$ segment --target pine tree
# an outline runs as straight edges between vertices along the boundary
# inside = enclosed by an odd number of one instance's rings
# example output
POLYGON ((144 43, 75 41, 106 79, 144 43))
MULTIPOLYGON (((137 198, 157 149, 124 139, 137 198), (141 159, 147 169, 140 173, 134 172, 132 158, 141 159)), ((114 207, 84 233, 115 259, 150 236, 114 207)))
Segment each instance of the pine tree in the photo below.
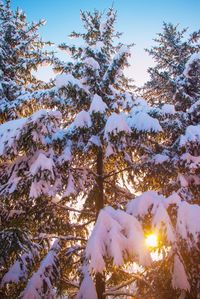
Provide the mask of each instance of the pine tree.
POLYGON ((191 108, 191 105, 196 103, 199 99, 200 95, 200 82, 199 78, 200 72, 200 57, 199 52, 198 52, 191 55, 186 63, 183 73, 179 76, 178 76, 176 80, 177 84, 176 85, 176 89, 174 97, 175 106, 177 110, 184 111, 184 112, 191 108))
POLYGON ((39 66, 53 62, 53 58, 52 53, 43 49, 43 48, 52 44, 49 42, 44 42, 39 36, 38 29, 45 24, 45 20, 41 20, 36 23, 28 23, 25 13, 18 9, 15 11, 12 10, 10 4, 10 0, 6 0, 4 4, 1 0, 0 5, 0 116, 1 122, 19 117, 26 116, 37 110, 36 100, 33 94, 33 91, 47 87, 45 83, 40 81, 33 75, 33 71, 38 69, 39 66))
POLYGON ((194 202, 198 201, 199 192, 198 173, 198 139, 199 91, 199 32, 195 32, 185 41, 182 39, 186 30, 181 31, 177 31, 177 27, 170 24, 164 24, 164 32, 159 35, 159 39, 156 39, 158 46, 153 47, 149 52, 155 59, 157 64, 154 70, 158 69, 158 74, 162 74, 165 69, 168 77, 168 83, 173 80, 173 92, 166 83, 162 84, 151 79, 146 85, 147 89, 144 90, 144 97, 154 102, 162 103, 155 112, 163 128, 163 139, 162 144, 157 144, 153 153, 143 166, 149 173, 141 186, 143 191, 147 190, 146 187, 149 181, 153 179, 154 189, 159 190, 167 196, 174 191, 178 192, 185 200, 190 199, 194 202), (159 91, 155 88, 157 83, 159 87, 159 91), (152 84, 152 88, 148 88, 148 84, 152 84), (156 176, 159 171, 160 176, 156 176), (166 184, 167 179, 169 183, 166 184))
POLYGON ((62 122, 62 114, 56 110, 37 109, 49 106, 44 101, 47 95, 50 102, 51 89, 45 90, 48 86, 34 77, 32 73, 40 64, 52 62, 52 55, 41 49, 48 44, 39 39, 38 29, 45 21, 29 24, 24 13, 18 10, 14 13, 10 7, 10 0, 5 3, 1 3, 0 12, 1 31, 0 48, 1 92, 0 90, 1 119, 3 123, 0 127, 0 198, 1 205, 0 220, 0 282, 1 286, 0 294, 1 298, 17 298, 22 297, 27 298, 34 289, 34 297, 55 298, 55 283, 59 284, 59 269, 58 255, 65 249, 69 239, 62 236, 70 230, 70 234, 74 235, 69 223, 69 215, 67 207, 58 205, 65 179, 62 169, 66 167, 67 161, 52 145, 53 134, 58 131, 62 122), (40 277, 40 282, 38 285, 38 277, 40 277), (64 241, 64 249, 61 245, 64 241), (55 239, 55 244, 51 245, 55 239))
POLYGON ((159 120, 163 130, 163 139, 161 144, 156 144, 154 150, 147 158, 143 166, 146 170, 146 175, 140 185, 141 191, 147 191, 146 186, 153 184, 152 185, 155 190, 158 190, 167 196, 174 191, 178 193, 184 200, 189 200, 195 202, 199 202, 199 155, 199 78, 199 53, 193 53, 187 62, 182 74, 176 78, 177 88, 174 97, 174 105, 165 104, 155 109, 155 114, 159 120), (160 173, 159 177, 155 174, 160 173))
MULTIPOLYGON (((82 236, 87 239, 89 228, 99 214, 100 210, 106 206, 120 207, 133 196, 127 184, 134 185, 131 174, 135 170, 139 159, 149 148, 150 140, 157 139, 162 129, 157 119, 149 115, 154 110, 141 99, 136 99, 132 92, 132 84, 123 74, 124 67, 128 66, 129 46, 114 43, 115 36, 120 38, 120 34, 114 31, 114 25, 116 18, 116 14, 111 8, 107 13, 105 21, 102 20, 103 16, 100 12, 96 11, 92 14, 88 12, 81 12, 81 17, 85 31, 84 33, 72 33, 71 38, 82 38, 85 46, 69 46, 63 43, 59 48, 71 54, 73 63, 57 63, 56 70, 63 72, 55 78, 60 100, 65 102, 67 114, 66 121, 63 125, 64 129, 60 131, 55 139, 58 146, 62 145, 60 151, 72 154, 68 170, 69 175, 66 191, 63 195, 71 204, 82 206, 82 212, 77 219, 82 222, 82 236)), ((69 252, 71 260, 68 264, 68 277, 76 277, 71 274, 76 272, 77 265, 82 265, 82 282, 78 298, 85 298, 92 294, 90 298, 104 298, 105 287, 113 286, 119 283, 122 275, 126 278, 130 276, 122 269, 113 273, 108 281, 108 274, 113 272, 112 263, 108 261, 108 273, 95 273, 91 274, 87 266, 89 256, 84 257, 84 251, 76 256, 72 254, 77 252, 75 248, 69 252), (96 287, 95 288, 90 275, 95 276, 96 287), (85 292, 87 285, 90 289, 85 292)), ((76 286, 76 283, 68 279, 68 285, 76 286)), ((134 252, 130 252, 131 257, 134 252)))
POLYGON ((155 102, 162 103, 173 103, 174 95, 176 91, 177 87, 177 83, 176 79, 183 73, 186 63, 191 55, 192 54, 199 51, 200 47, 199 41, 200 37, 200 31, 191 33, 187 39, 185 37, 187 30, 186 28, 179 30, 177 25, 175 26, 170 23, 163 23, 163 33, 158 33, 157 38, 154 39, 155 43, 155 46, 148 50, 146 50, 156 63, 154 67, 149 68, 148 73, 149 71, 150 79, 144 86, 144 91, 143 95, 145 99, 155 102))
MULTIPOLYGON (((196 298, 199 293, 198 285, 199 279, 196 263, 199 256, 199 230, 198 221, 194 222, 194 227, 189 226, 192 218, 199 214, 198 197, 191 188, 192 184, 185 186, 185 178, 181 172, 188 172, 180 158, 188 145, 195 153, 189 162, 192 167, 189 181, 198 183, 198 129, 198 78, 198 56, 188 64, 186 70, 184 64, 181 71, 173 74, 174 78, 173 102, 175 106, 169 104, 171 99, 166 96, 166 102, 158 107, 149 107, 144 100, 134 98, 131 92, 127 93, 130 88, 122 76, 121 68, 125 65, 121 59, 127 55, 121 45, 109 48, 104 38, 107 34, 102 35, 102 27, 105 31, 107 21, 102 24, 100 15, 97 11, 93 14, 82 13, 86 34, 73 33, 72 37, 82 37, 87 46, 81 47, 61 45, 62 49, 72 54, 73 63, 57 64, 57 70, 64 72, 55 80, 61 99, 66 103, 68 118, 64 128, 55 139, 64 152, 71 153, 67 189, 63 197, 73 204, 78 200, 82 202, 82 213, 78 219, 82 221, 83 237, 88 238, 87 224, 96 221, 95 227, 84 252, 76 255, 85 248, 85 244, 77 248, 69 249, 68 254, 70 258, 67 272, 72 279, 65 280, 67 286, 72 285, 71 295, 77 286, 75 278, 77 272, 73 265, 83 265, 81 269, 82 283, 77 298, 102 298, 108 295, 122 296, 135 295, 134 283, 138 286, 136 295, 151 298, 167 298, 171 297, 196 298), (149 265, 150 259, 144 245, 144 235, 156 229, 160 237, 159 251, 165 257, 149 265), (123 211, 112 209, 125 207, 128 200, 133 197, 131 186, 136 191, 156 190, 166 195, 167 199, 155 194, 143 195, 140 200, 144 210, 137 211, 137 197, 133 202, 133 210, 127 208, 128 215, 123 211), (187 91, 191 98, 192 110, 178 94, 182 76, 191 77, 186 83, 191 87, 187 91), (134 261, 143 266, 143 272, 136 273, 126 267, 134 261), (163 132, 158 135, 151 132, 163 132), (189 221, 183 215, 188 215, 189 221), (190 120, 191 115, 194 123, 190 120), (171 195, 173 191, 178 192, 171 195), (105 207, 109 205, 113 208, 105 207)), ((193 51, 197 51, 198 47, 187 52, 185 63, 193 51)), ((193 40, 198 39, 198 34, 193 34, 193 40)), ((162 85, 163 90, 168 85, 162 85)), ((172 55, 172 65, 174 60, 172 55)))
MULTIPOLYGON (((60 168, 57 155, 53 150, 51 146, 51 142, 52 134, 56 131, 62 115, 57 111, 53 111, 39 110, 29 117, 9 121, 0 126, 1 146, 0 183, 1 213, 1 254, 1 293, 10 298, 18 298, 32 272, 37 270, 37 264, 48 254, 49 242, 60 235, 69 230, 68 212, 54 203, 59 195, 61 177, 59 169, 60 168)), ((45 280, 41 281, 41 285, 37 287, 39 293, 42 292, 47 299, 49 290, 57 277, 51 273, 58 271, 56 267, 52 265, 52 272, 47 272, 44 277, 50 279, 51 283, 46 284, 45 280)))
MULTIPOLYGON (((181 73, 177 73, 174 79, 175 85, 171 98, 169 93, 165 93, 165 86, 160 85, 160 92, 166 95, 166 102, 169 103, 172 96, 174 105, 164 104, 155 110, 157 116, 163 129, 163 139, 162 143, 156 145, 154 153, 150 154, 143 166, 146 170, 146 174, 140 184, 139 189, 145 191, 146 187, 152 185, 154 189, 167 196, 175 193, 178 199, 185 204, 185 209, 191 206, 191 210, 196 209, 198 215, 200 190, 199 186, 199 159, 200 155, 199 148, 200 144, 199 123, 199 52, 194 53, 191 49, 191 52, 182 68, 181 73)), ((186 298, 197 298, 199 295, 199 281, 198 268, 195 261, 199 259, 199 232, 196 233, 197 237, 189 234, 189 227, 184 236, 182 235, 179 240, 179 251, 181 255, 191 288, 189 293, 187 293, 186 298)), ((174 202, 174 208, 170 211, 171 217, 176 224, 178 220, 177 211, 178 203, 174 202)), ((172 66, 175 60, 169 54, 170 60, 167 62, 172 66)), ((160 276, 166 275, 165 271, 161 270, 160 276)), ((155 96, 156 102, 158 94, 155 89, 155 96)), ((185 210, 189 218, 191 214, 185 210)), ((168 269, 170 265, 171 261, 169 262, 168 269)), ((152 91, 152 99, 153 97, 153 89, 152 91)))

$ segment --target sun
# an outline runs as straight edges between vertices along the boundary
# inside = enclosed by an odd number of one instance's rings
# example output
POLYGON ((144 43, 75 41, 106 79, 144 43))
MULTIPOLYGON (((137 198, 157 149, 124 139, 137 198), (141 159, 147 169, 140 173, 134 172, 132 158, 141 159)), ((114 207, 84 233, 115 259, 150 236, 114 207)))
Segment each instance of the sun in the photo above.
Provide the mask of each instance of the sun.
POLYGON ((152 233, 148 235, 147 234, 145 241, 145 242, 147 246, 148 247, 149 247, 153 248, 158 247, 158 238, 156 234, 152 233))

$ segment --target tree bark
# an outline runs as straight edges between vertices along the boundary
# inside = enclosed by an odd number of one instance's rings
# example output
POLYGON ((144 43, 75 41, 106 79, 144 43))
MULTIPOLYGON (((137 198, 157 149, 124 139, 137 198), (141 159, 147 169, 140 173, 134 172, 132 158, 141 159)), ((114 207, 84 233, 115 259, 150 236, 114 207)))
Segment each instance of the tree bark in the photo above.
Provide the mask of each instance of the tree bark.
POLYGON ((103 274, 99 273, 97 273, 96 276, 96 290, 98 299, 105 299, 104 292, 105 294, 105 276, 103 274))
POLYGON ((103 153, 101 149, 98 151, 97 158, 97 178, 96 180, 97 184, 97 188, 96 205, 96 219, 98 216, 99 212, 104 206, 104 196, 103 175, 103 153))
MULTIPOLYGON (((104 194, 103 175, 103 154, 102 149, 99 149, 97 156, 97 193, 95 205, 96 205, 96 220, 98 216, 98 215, 100 211, 104 206, 104 194)), ((103 274, 99 273, 97 273, 96 276, 96 290, 98 298, 99 299, 103 299, 105 298, 104 294, 105 292, 105 277, 103 274)))

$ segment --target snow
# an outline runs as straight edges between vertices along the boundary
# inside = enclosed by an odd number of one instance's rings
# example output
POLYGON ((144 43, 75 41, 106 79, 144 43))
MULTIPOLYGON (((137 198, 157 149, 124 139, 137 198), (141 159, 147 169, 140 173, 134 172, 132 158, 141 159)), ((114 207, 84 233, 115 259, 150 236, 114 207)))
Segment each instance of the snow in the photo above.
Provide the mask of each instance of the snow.
POLYGON ((141 113, 146 113, 148 114, 155 111, 156 112, 163 115, 168 114, 174 114, 176 113, 174 105, 170 104, 163 104, 160 109, 155 107, 149 106, 145 99, 139 97, 134 101, 134 105, 132 109, 131 110, 130 114, 134 116, 136 114, 140 112, 141 113))
POLYGON ((91 49, 92 49, 94 53, 98 53, 102 51, 102 48, 106 45, 104 45, 103 41, 97 41, 92 47, 91 45, 91 49))
POLYGON ((158 193, 154 191, 146 191, 148 192, 144 192, 141 196, 139 196, 132 200, 127 204, 127 210, 126 208, 127 213, 128 213, 136 217, 140 216, 141 217, 145 216, 148 212, 148 211, 151 207, 152 209, 153 214, 159 206, 161 204, 164 197, 160 195, 156 194, 158 193))
POLYGON ((71 150, 71 146, 68 144, 67 144, 64 149, 60 156, 59 155, 58 162, 61 164, 65 162, 71 161, 72 157, 71 150))
POLYGON ((178 179, 180 183, 181 187, 188 187, 188 182, 185 176, 179 173, 178 175, 178 179))
POLYGON ((111 134, 116 135, 120 132, 123 132, 130 133, 131 131, 128 125, 125 120, 124 116, 122 114, 118 114, 114 112, 108 117, 105 127, 104 136, 108 141, 109 137, 107 137, 111 134))
POLYGON ((76 117, 72 125, 73 126, 76 128, 78 128, 91 127, 92 125, 90 114, 90 113, 84 110, 80 112, 79 112, 76 117))
POLYGON ((2 285, 9 283, 18 283, 22 280, 24 280, 28 278, 29 270, 30 265, 34 263, 33 262, 36 256, 38 256, 38 251, 35 246, 34 250, 32 247, 32 251, 26 252, 19 257, 9 269, 8 271, 3 277, 1 284, 2 285))
POLYGON ((187 291, 190 291, 190 285, 188 281, 187 275, 184 268, 183 264, 180 260, 179 256, 176 253, 174 257, 174 262, 172 278, 172 284, 174 289, 179 289, 187 291))
POLYGON ((53 196, 53 187, 50 183, 50 181, 45 180, 41 179, 38 181, 34 180, 31 184, 29 195, 30 198, 36 198, 43 194, 47 195, 48 196, 53 196))
POLYGON ((183 239, 187 240, 190 245, 191 240, 188 238, 190 234, 192 237, 193 235, 194 241, 197 241, 200 234, 200 220, 199 222, 200 216, 200 206, 196 204, 191 204, 181 201, 178 205, 177 222, 176 229, 183 239))
POLYGON ((124 94, 124 100, 122 104, 122 108, 125 109, 128 107, 131 108, 133 105, 133 98, 131 94, 132 93, 126 92, 124 94))
POLYGON ((184 72, 183 73, 185 77, 189 77, 189 73, 191 66, 194 62, 199 60, 199 64, 200 62, 200 52, 196 52, 198 53, 193 53, 190 57, 185 66, 184 72))
MULTIPOLYGON (((15 150, 14 146, 15 146, 16 141, 18 141, 22 135, 24 130, 28 129, 28 124, 33 124, 40 121, 41 118, 50 117, 54 117, 56 121, 61 119, 61 114, 59 111, 53 110, 46 110, 42 109, 32 114, 30 117, 13 120, 7 122, 1 125, 0 126, 0 155, 1 155, 5 154, 6 150, 12 147, 14 151, 15 150)), ((41 133, 45 133, 46 127, 45 129, 45 125, 42 126, 44 127, 39 129, 41 133)), ((32 133, 32 137, 38 138, 38 136, 37 136, 32 133)))
POLYGON ((198 169, 200 166, 200 156, 192 156, 192 155, 188 153, 183 153, 185 154, 181 155, 180 159, 186 161, 189 166, 190 169, 198 169))
POLYGON ((148 107, 148 103, 147 102, 144 98, 140 97, 137 97, 134 102, 136 106, 137 105, 143 107, 148 107))
POLYGON ((21 295, 23 299, 28 299, 32 298, 37 299, 41 298, 43 294, 43 284, 45 280, 48 289, 48 293, 46 295, 47 298, 56 298, 56 293, 53 287, 52 286, 52 279, 56 273, 52 274, 57 268, 56 262, 57 260, 57 252, 58 252, 60 248, 58 242, 58 240, 55 240, 50 250, 46 256, 42 261, 38 270, 35 272, 33 274, 29 280, 28 283, 25 288, 21 295))
POLYGON ((92 135, 89 140, 88 143, 94 144, 95 145, 99 147, 102 146, 101 140, 100 140, 99 136, 96 135, 92 135))
POLYGON ((186 143, 191 142, 195 142, 200 143, 200 124, 198 125, 191 125, 186 128, 185 134, 180 136, 180 140, 179 144, 181 148, 183 146, 186 145, 186 143))
POLYGON ((86 266, 85 265, 82 269, 82 271, 84 275, 83 281, 82 282, 78 293, 76 297, 76 299, 97 299, 97 295, 95 286, 93 280, 92 280, 88 270, 86 266))
POLYGON ((0 155, 3 155, 6 147, 11 147, 14 141, 14 139, 17 141, 21 134, 21 131, 27 120, 25 117, 24 119, 12 120, 0 125, 0 155))
POLYGON ((64 74, 60 74, 56 76, 55 81, 56 88, 59 89, 63 87, 65 87, 69 85, 70 84, 79 86, 81 88, 83 87, 80 81, 73 76, 73 75, 69 73, 68 74, 62 73, 64 74))
POLYGON ((175 114, 176 113, 174 105, 170 104, 164 104, 163 106, 162 104, 161 111, 163 114, 175 114))
POLYGON ((98 113, 98 112, 100 113, 104 113, 108 107, 107 106, 106 104, 99 95, 95 94, 93 97, 93 98, 89 111, 91 115, 93 112, 98 113))
POLYGON ((128 46, 126 45, 122 45, 114 57, 114 61, 116 58, 117 60, 121 58, 122 56, 126 54, 130 54, 130 50, 128 46))
POLYGON ((163 164, 161 163, 165 162, 169 160, 169 157, 166 155, 162 154, 157 154, 153 156, 153 161, 154 159, 155 164, 163 164))
POLYGON ((8 181, 9 188, 8 190, 9 194, 12 194, 17 188, 18 184, 21 180, 21 177, 17 177, 14 175, 16 175, 15 173, 13 174, 12 175, 8 181))
POLYGON ((175 242, 175 233, 171 221, 164 204, 164 197, 157 194, 156 192, 152 191, 148 191, 146 192, 145 192, 140 196, 128 203, 127 208, 127 213, 128 213, 136 217, 142 218, 150 212, 152 215, 152 222, 151 222, 153 229, 158 231, 163 228, 163 223, 167 231, 166 232, 167 240, 172 243, 175 242))
POLYGON ((138 103, 138 99, 134 104, 135 104, 132 108, 130 112, 130 115, 134 116, 135 115, 138 113, 142 112, 147 113, 150 111, 150 107, 146 104, 141 102, 141 104, 136 104, 138 103))
POLYGON ((113 154, 114 154, 114 151, 112 146, 109 142, 106 148, 106 153, 105 153, 107 158, 113 154))
POLYGON ((99 64, 95 59, 91 57, 88 57, 84 59, 83 62, 84 63, 90 68, 94 70, 99 70, 100 68, 99 64))
POLYGON ((106 30, 107 26, 107 24, 103 22, 100 24, 100 29, 101 35, 103 35, 105 30, 106 30))
POLYGON ((53 168, 56 166, 51 158, 47 158, 45 154, 41 153, 40 152, 36 160, 32 164, 30 168, 30 172, 34 177, 38 172, 39 170, 43 171, 44 170, 49 170, 54 178, 53 168))
POLYGON ((152 224, 153 228, 157 230, 158 232, 163 229, 163 223, 167 231, 166 232, 167 240, 171 243, 173 244, 175 241, 176 240, 175 233, 173 226, 167 211, 163 204, 164 203, 160 203, 157 208, 153 216, 152 220, 152 224))
POLYGON ((175 192, 173 192, 169 197, 165 198, 164 199, 164 205, 167 210, 169 206, 172 205, 178 205, 182 200, 180 196, 175 192))
POLYGON ((145 246, 145 241, 143 231, 141 226, 137 219, 133 216, 129 215, 125 212, 119 210, 115 210, 110 207, 105 207, 100 213, 92 233, 88 241, 86 248, 86 258, 90 259, 90 265, 89 267, 90 271, 98 272, 102 272, 105 268, 105 263, 104 258, 107 257, 113 258, 113 263, 117 266, 122 265, 126 256, 125 253, 126 251, 130 257, 138 259, 138 260, 141 265, 146 265, 150 263, 150 256, 145 246))
MULTIPOLYGON (((31 200, 42 194, 53 196, 52 202, 58 203, 65 197, 74 195, 75 201, 79 192, 85 198, 88 190, 92 190, 93 184, 97 180, 95 174, 88 175, 95 167, 97 149, 95 146, 101 147, 106 157, 113 155, 111 161, 105 161, 105 178, 112 182, 124 187, 120 193, 120 201, 113 202, 114 197, 107 194, 106 202, 118 206, 123 205, 126 200, 121 194, 128 198, 131 192, 137 192, 131 186, 127 193, 125 188, 129 178, 124 177, 120 169, 125 167, 133 162, 142 166, 142 170, 136 170, 136 186, 144 176, 144 181, 140 188, 149 187, 145 183, 148 178, 146 162, 150 162, 147 156, 149 152, 155 166, 169 161, 177 147, 177 143, 170 139, 156 139, 154 144, 150 143, 150 133, 140 142, 141 132, 162 132, 161 122, 167 125, 167 117, 176 113, 173 105, 165 104, 157 109, 149 106, 144 99, 139 98, 134 102, 134 95, 125 91, 121 83, 124 78, 122 68, 118 66, 122 60, 128 57, 130 51, 128 46, 122 46, 117 53, 113 55, 118 46, 109 49, 101 40, 91 47, 94 38, 89 39, 89 43, 80 48, 80 56, 72 73, 65 73, 58 75, 55 79, 55 87, 52 94, 52 99, 56 95, 56 104, 70 103, 73 111, 76 107, 75 115, 69 111, 69 117, 62 120, 60 112, 41 110, 30 117, 8 122, 0 127, 0 155, 9 154, 12 150, 24 159, 19 166, 11 155, 2 166, 2 172, 5 166, 7 173, 3 174, 2 183, 7 180, 6 184, 11 184, 5 204, 10 201, 11 209, 8 213, 10 217, 21 216, 13 211, 19 211, 21 202, 25 203, 25 196, 21 197, 18 207, 17 199, 18 193, 11 195, 17 187, 27 182, 26 188, 30 188, 30 201, 37 205, 37 200, 31 200), (111 142, 112 138, 118 141, 120 136, 129 135, 128 143, 140 143, 139 151, 129 148, 125 151, 125 138, 121 139, 119 160, 113 154, 119 150, 111 142), (51 122, 56 122, 61 126, 61 130, 54 135, 61 139, 54 143, 52 149, 48 151, 51 146, 51 122), (68 98, 65 93, 58 92, 62 87, 71 87, 76 88, 77 98, 68 98), (89 168, 79 158, 79 154, 91 153, 89 168), (113 164, 117 173, 117 181, 109 179, 113 164), (100 67, 108 79, 105 85, 100 82, 100 67), (24 142, 28 132, 30 148, 20 147, 24 142), (103 119, 102 126, 94 127, 93 120, 103 119), (170 149, 155 155, 151 154, 162 147, 170 149), (130 114, 123 113, 116 113, 127 107, 131 109, 130 114), (85 100, 83 92, 79 88, 91 91, 85 100), (95 56, 104 64, 98 63, 93 54, 102 51, 95 56), (72 135, 67 134, 69 128, 75 129, 72 135), (160 123, 154 115, 163 116, 160 123), (41 138, 45 139, 48 143, 37 142, 41 138), (91 146, 92 150, 86 152, 86 146, 91 146), (125 158, 125 164, 121 163, 121 157, 125 158), (132 129, 139 132, 131 135, 132 129), (86 53, 90 53, 92 57, 85 57, 86 53), (91 101, 90 109, 88 105, 88 97, 91 101), (53 193, 56 185, 58 194, 53 193), (162 141, 161 147, 155 145, 162 141), (55 175, 56 183, 51 179, 55 175), (31 146, 33 140, 34 154, 31 146), (57 162, 59 167, 55 173, 57 162), (69 166, 64 163, 70 161, 69 166), (77 166, 82 166, 81 171, 77 166), (71 126, 65 126, 72 122, 71 126), (63 96, 60 101, 59 95, 63 96), (79 149, 85 148, 83 152, 79 149)), ((167 240, 165 244, 170 253, 169 260, 175 258, 169 269, 172 276, 172 284, 174 288, 189 291, 190 287, 181 256, 180 240, 184 239, 189 246, 196 245, 200 235, 200 206, 183 201, 177 194, 172 194, 168 199, 154 191, 148 191, 130 201, 125 210, 116 209, 107 206, 100 211, 94 228, 84 251, 84 241, 76 244, 72 241, 72 246, 79 250, 74 259, 80 272, 80 263, 84 262, 89 264, 82 268, 83 279, 76 299, 98 299, 93 280, 95 273, 104 271, 107 259, 116 266, 122 266, 127 262, 136 261, 139 265, 148 266, 151 261, 149 250, 145 244, 145 234, 148 229, 158 234, 162 243, 162 236, 166 234, 167 240)), ((33 268, 29 267, 30 273, 23 268, 19 260, 13 264, 3 278, 2 283, 13 282, 18 283, 22 277, 29 280, 22 295, 23 298, 56 298, 57 285, 53 286, 53 277, 59 278, 59 274, 55 270, 57 266, 57 241, 40 264, 38 259, 33 268), (44 295, 46 287, 50 289, 50 293, 44 295)), ((173 188, 179 188, 179 181, 184 190, 188 187, 190 174, 195 172, 189 172, 189 168, 195 169, 199 177, 200 157, 195 156, 198 150, 198 146, 195 152, 183 153, 184 149, 178 149, 175 164, 183 174, 176 173, 179 178, 174 179, 173 167, 171 171, 173 188)), ((188 127, 178 141, 181 147, 188 142, 200 142, 200 125, 193 125, 188 127)), ((112 37, 112 24, 108 22, 100 24, 100 34, 97 38, 107 41, 107 34, 103 36, 106 26, 110 27, 108 34, 112 37)), ((192 55, 186 64, 184 75, 189 77, 191 64, 200 59, 200 52, 192 55)), ((196 112, 197 105, 195 103, 183 116, 196 112)), ((188 121, 198 121, 196 115, 188 115, 188 121)), ((66 198, 69 206, 73 206, 74 199, 66 198)), ((28 69, 28 64, 22 60, 21 66, 28 69)), ((46 225, 42 227, 50 232, 52 227, 46 225)), ((182 116, 180 111, 176 116, 181 120, 182 116)), ((78 218, 72 221, 76 228, 78 218)), ((27 95, 22 93, 21 98, 27 99, 27 95)), ((83 232, 82 236, 87 238, 87 233, 83 232)), ((90 27, 90 19, 85 28, 90 27)), ((175 135, 180 132, 178 126, 175 135)), ((90 231, 91 225, 86 223, 90 231)), ((20 259, 24 261, 24 257, 20 255, 20 259)), ((46 96, 47 101, 52 100, 46 96)))
POLYGON ((60 202, 62 200, 62 196, 61 196, 58 194, 56 194, 55 197, 52 198, 52 202, 56 204, 60 202))
MULTIPOLYGON (((200 109, 200 99, 196 101, 190 108, 189 110, 188 108, 188 113, 192 113, 197 111, 200 110, 199 107, 200 109)), ((199 113, 200 115, 200 112, 199 113)))
POLYGON ((55 110, 49 110, 41 109, 34 113, 29 117, 26 119, 29 120, 29 121, 34 123, 36 122, 40 119, 44 117, 52 116, 53 117, 57 118, 59 120, 61 119, 62 115, 59 111, 55 110))
POLYGON ((127 204, 127 213, 132 215, 137 218, 143 219, 150 212, 152 216, 152 227, 153 227, 159 230, 162 228, 162 224, 164 224, 167 233, 167 237, 168 241, 174 243, 176 234, 180 236, 187 241, 189 246, 193 241, 189 240, 189 235, 192 236, 194 241, 197 241, 200 234, 200 220, 199 222, 200 214, 200 206, 196 204, 190 204, 184 201, 174 192, 170 197, 166 198, 160 195, 153 191, 147 191, 142 194, 131 201, 127 204), (177 209, 177 219, 176 224, 174 227, 170 219, 168 212, 169 207, 175 205, 176 205, 177 209))
POLYGON ((158 120, 152 117, 145 112, 142 111, 131 115, 127 118, 128 125, 133 129, 140 132, 152 132, 150 131, 156 132, 160 132, 162 131, 162 127, 160 125, 158 120))
POLYGON ((20 282, 20 278, 25 277, 26 277, 26 276, 23 269, 22 270, 21 264, 19 260, 17 260, 10 268, 9 270, 4 276, 2 280, 1 285, 5 285, 4 284, 13 282, 16 283, 20 282))
POLYGON ((67 187, 62 197, 67 197, 69 196, 77 193, 75 186, 74 181, 73 175, 70 173, 68 178, 67 187))

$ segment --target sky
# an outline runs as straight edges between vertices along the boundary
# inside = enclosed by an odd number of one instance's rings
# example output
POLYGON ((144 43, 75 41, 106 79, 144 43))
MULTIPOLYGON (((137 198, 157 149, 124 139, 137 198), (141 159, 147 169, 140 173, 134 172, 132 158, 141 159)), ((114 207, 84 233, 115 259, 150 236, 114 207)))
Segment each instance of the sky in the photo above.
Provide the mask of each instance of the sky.
MULTIPOLYGON (((81 31, 80 9, 92 11, 95 8, 103 11, 108 8, 113 4, 118 14, 116 29, 123 33, 122 42, 135 44, 130 61, 131 66, 127 71, 128 76, 135 80, 136 85, 141 86, 148 78, 147 68, 153 65, 153 61, 143 49, 150 48, 154 43, 152 39, 156 37, 156 33, 161 32, 163 21, 175 24, 180 24, 180 28, 184 27, 188 27, 190 32, 200 29, 200 0, 111 0, 24 0, 13 0, 11 5, 15 8, 18 7, 25 11, 29 20, 37 21, 42 18, 46 19, 47 23, 40 31, 41 35, 44 40, 49 40, 55 43, 54 50, 58 51, 56 45, 65 42, 70 44, 73 42, 67 37, 73 30, 77 31, 81 31)), ((39 71, 40 78, 47 79, 53 75, 49 68, 44 68, 39 71)), ((58 52, 58 56, 64 59, 68 58, 58 52)))

